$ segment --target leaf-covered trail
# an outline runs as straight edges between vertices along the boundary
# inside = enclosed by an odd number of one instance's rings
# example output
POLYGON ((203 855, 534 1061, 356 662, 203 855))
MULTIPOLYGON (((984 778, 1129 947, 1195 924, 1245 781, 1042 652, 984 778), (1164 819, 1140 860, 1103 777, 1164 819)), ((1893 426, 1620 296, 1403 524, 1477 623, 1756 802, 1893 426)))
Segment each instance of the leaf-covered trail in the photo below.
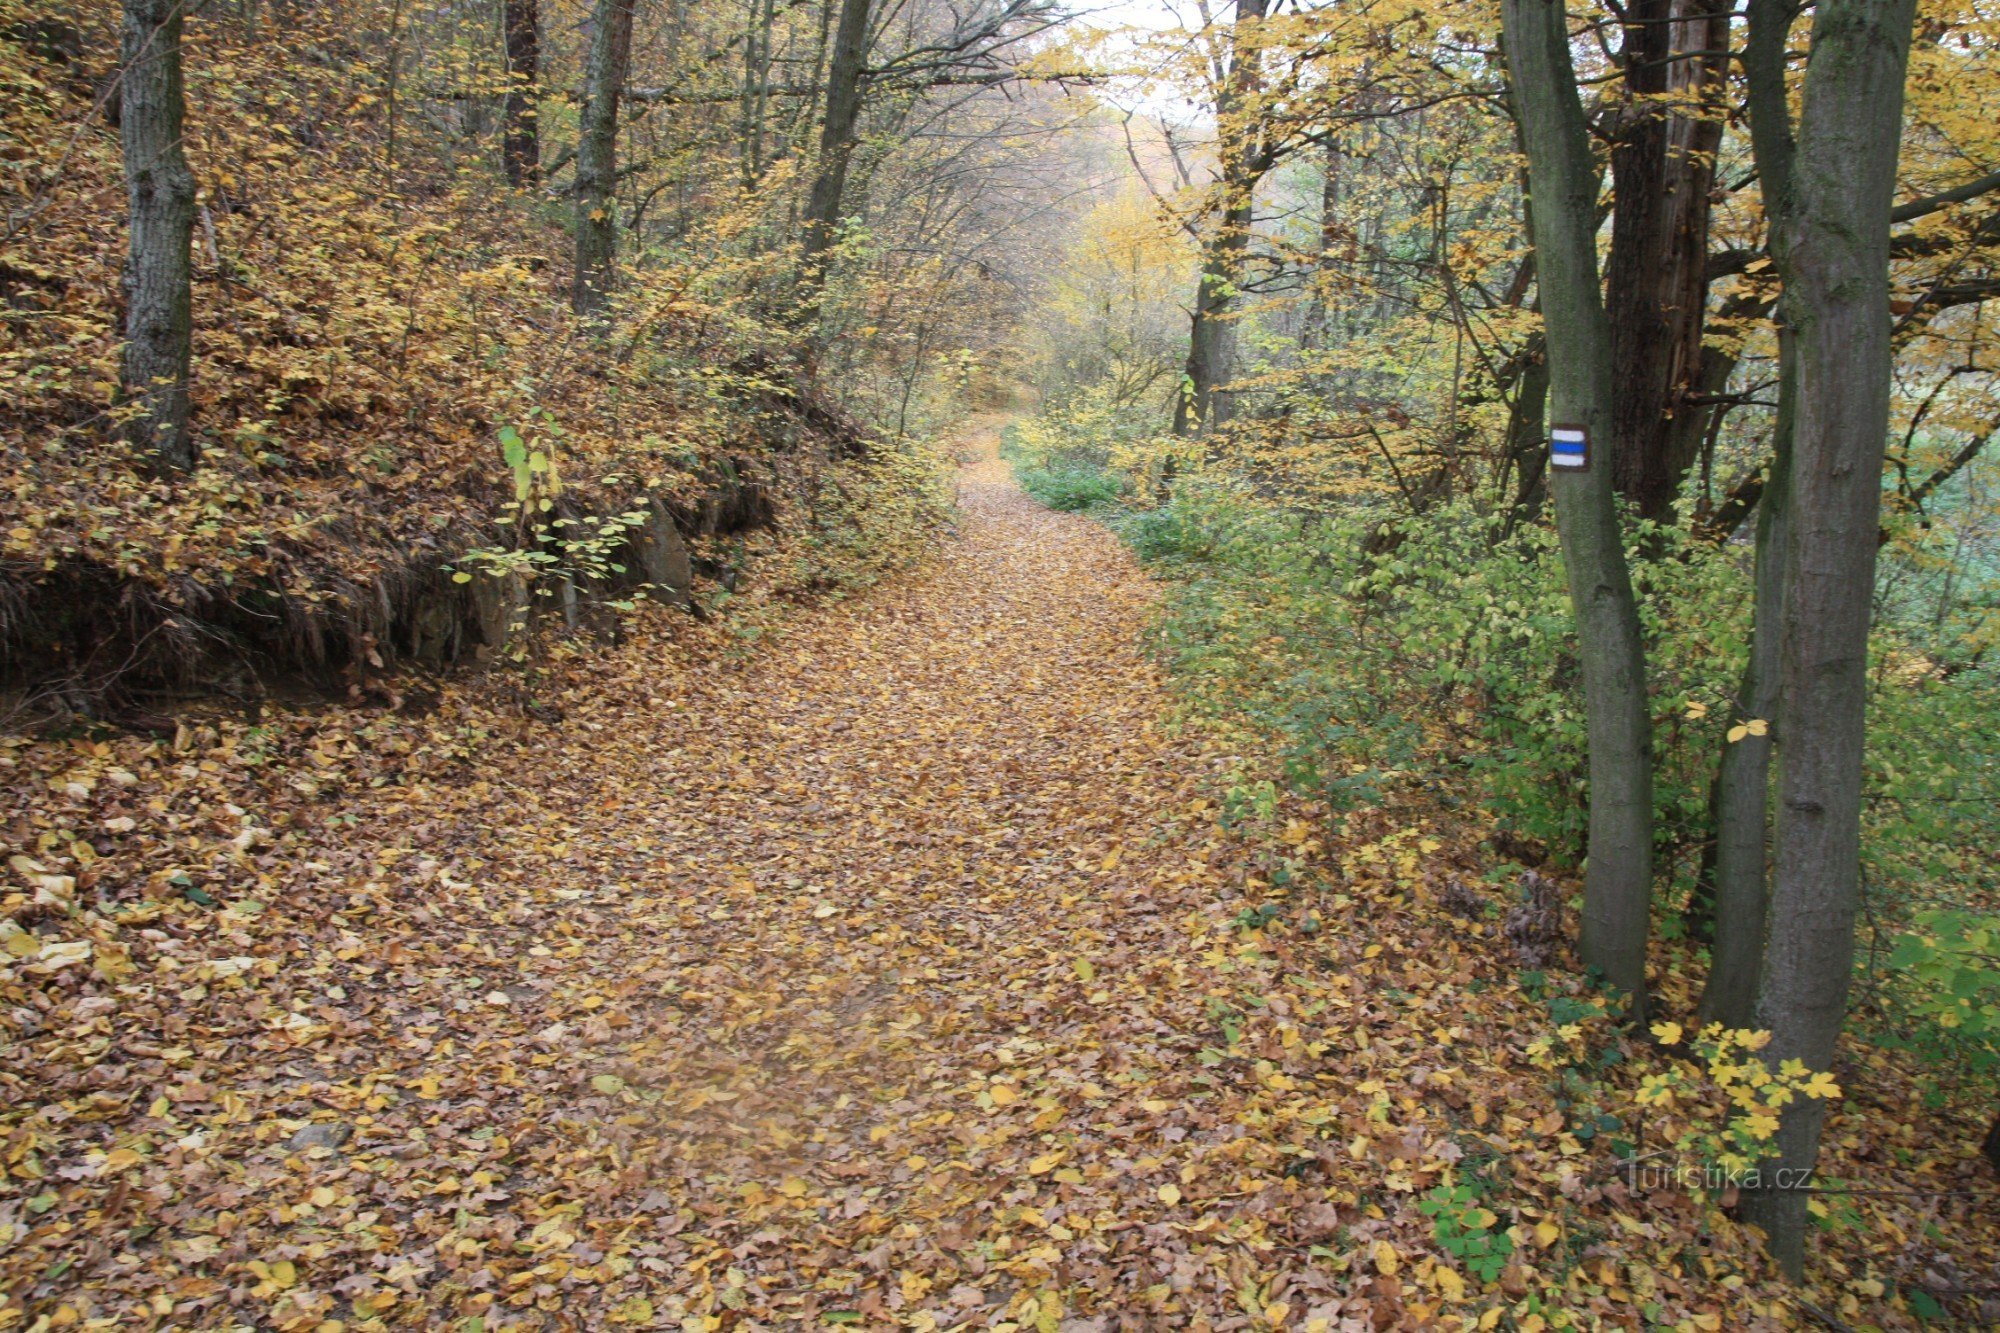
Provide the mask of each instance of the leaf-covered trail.
POLYGON ((1174 1274, 1118 1255, 1132 1228, 1200 1217, 1168 1205, 1188 1152, 1187 1081, 1213 1037, 1201 987, 1171 961, 1186 948, 1186 910, 1235 898, 1243 875, 1198 803, 1204 758, 1160 729, 1169 704, 1136 642, 1151 588, 1101 526, 1041 509, 1014 488, 990 442, 963 479, 964 537, 934 569, 804 625, 749 668, 661 682, 662 707, 558 756, 572 784, 570 844, 619 861, 615 943, 587 962, 627 1024, 596 1028, 594 1095, 569 1111, 625 1143, 644 1204, 708 1263, 661 1282, 703 1310, 710 1296, 784 1322, 815 1307, 877 1319, 929 1310, 945 1325, 1035 1300, 1028 1322, 1062 1304, 1141 1316, 1174 1274))
POLYGON ((1213 798, 1230 761, 1169 730, 1166 685, 1140 647, 1153 588, 1104 528, 1036 507, 1014 488, 989 439, 962 481, 963 531, 935 562, 732 655, 724 629, 646 638, 574 661, 536 721, 454 687, 429 718, 357 709, 190 726, 174 742, 56 742, 10 752, 18 932, 0 963, 0 1015, 21 1059, 0 1063, 0 1329, 96 1319, 149 1327, 578 1328, 1380 1328, 1479 1324, 1544 1282, 1593 1320, 1736 1302, 1685 1257, 1703 1213, 1682 1193, 1629 1197, 1569 1133, 1528 1048, 1547 1020, 1502 981, 1515 966, 1489 913, 1437 906, 1450 853, 1412 817, 1285 809, 1267 845, 1221 831, 1213 798), (1512 1261, 1482 1283, 1440 1252, 1420 1196, 1504 1155, 1512 1261), (1311 881, 1280 902, 1265 874, 1275 846, 1311 881))

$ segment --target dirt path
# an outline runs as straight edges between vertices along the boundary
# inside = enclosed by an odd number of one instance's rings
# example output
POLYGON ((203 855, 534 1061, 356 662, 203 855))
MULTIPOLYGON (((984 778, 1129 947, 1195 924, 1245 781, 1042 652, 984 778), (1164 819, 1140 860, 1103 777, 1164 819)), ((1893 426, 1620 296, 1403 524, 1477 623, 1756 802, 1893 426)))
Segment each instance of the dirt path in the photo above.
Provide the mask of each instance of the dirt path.
POLYGON ((686 1256, 654 1288, 654 1309, 762 1311, 780 1324, 830 1311, 943 1325, 1097 1311, 1164 1320, 1174 1279, 1194 1276, 1176 1232, 1153 1258, 1142 1230, 1197 1220, 1160 1200, 1192 1153, 1181 1100, 1214 1027, 1182 966, 1188 905, 1234 896, 1242 873, 1219 848, 1198 801, 1204 758, 1159 729, 1169 703, 1136 641, 1153 590, 1101 526, 1041 509, 1016 490, 989 437, 962 479, 963 539, 936 569, 802 627, 755 667, 695 682, 648 728, 566 759, 574 766, 645 767, 658 803, 586 817, 574 840, 610 845, 639 833, 659 852, 624 912, 619 971, 646 979, 616 1001, 633 1018, 596 1052, 598 1066, 627 1084, 628 1124, 602 1127, 627 1145, 686 1256))
MULTIPOLYGON (((0 1068, 0 1141, 12 1182, 0 1202, 0 1325, 331 1328, 1067 1328, 1394 1327, 1464 1288, 1447 1266, 1369 1249, 1371 1237, 1427 1224, 1372 1193, 1425 1188, 1454 1156, 1469 1093, 1452 1051, 1512 1038, 1469 1031, 1453 986, 1472 979, 1454 944, 1404 945, 1391 917, 1286 947, 1230 920, 1263 892, 1209 804, 1217 759, 1161 727, 1170 704, 1139 643, 1153 588, 1102 526, 1040 509, 1014 488, 988 437, 963 479, 963 533, 931 567, 795 622, 739 659, 653 640, 579 660, 539 723, 449 693, 433 718, 337 713, 255 730, 194 727, 174 743, 37 752, 38 777, 107 858, 46 893, 86 892, 105 865, 152 866, 144 901, 106 909, 94 945, 52 946, 10 1021, 24 1059, 0 1068)), ((1367 873, 1399 904, 1415 853, 1385 840, 1367 873)), ((76 834, 53 830, 33 844, 54 860, 76 834)))

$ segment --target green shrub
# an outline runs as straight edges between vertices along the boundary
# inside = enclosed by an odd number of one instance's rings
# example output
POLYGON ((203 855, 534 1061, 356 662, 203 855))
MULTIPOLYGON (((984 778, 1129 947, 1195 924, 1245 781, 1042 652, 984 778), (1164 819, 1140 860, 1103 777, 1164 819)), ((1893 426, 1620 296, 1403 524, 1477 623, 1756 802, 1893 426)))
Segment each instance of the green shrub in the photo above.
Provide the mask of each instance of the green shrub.
MULTIPOLYGON (((1372 801, 1393 785, 1479 803, 1507 833, 1542 844, 1559 863, 1580 863, 1587 816, 1586 730, 1572 619, 1557 541, 1547 525, 1528 525, 1502 537, 1492 517, 1460 503, 1400 525, 1401 542, 1378 557, 1380 514, 1363 507, 1332 515, 1291 513, 1215 479, 1186 479, 1162 507, 1118 514, 1113 526, 1168 584, 1152 638, 1189 712, 1252 749, 1278 754, 1284 782, 1341 806, 1372 801)), ((1912 650, 1894 622, 1876 630, 1864 850, 1873 956, 1878 958, 1883 1033, 1917 1020, 1922 1045, 1947 1067, 1968 1072, 1988 1067, 2000 1033, 1965 1014, 1990 1000, 1965 996, 1964 971, 1893 970, 1886 961, 1917 919, 1937 950, 1962 954, 2000 899, 2000 870, 1981 849, 2000 844, 2000 687, 1987 667, 1948 675, 1912 650), (1938 903, 1971 905, 1985 917, 1931 914, 1938 903)), ((1655 799, 1663 933, 1680 935, 1708 837, 1708 796, 1748 646, 1749 552, 1671 532, 1653 533, 1634 569, 1650 654, 1656 763, 1655 799)))
POLYGON ((1118 479, 1095 469, 1074 466, 1054 469, 1019 469, 1016 474, 1018 482, 1027 493, 1048 508, 1067 512, 1080 511, 1116 502, 1126 493, 1118 479))

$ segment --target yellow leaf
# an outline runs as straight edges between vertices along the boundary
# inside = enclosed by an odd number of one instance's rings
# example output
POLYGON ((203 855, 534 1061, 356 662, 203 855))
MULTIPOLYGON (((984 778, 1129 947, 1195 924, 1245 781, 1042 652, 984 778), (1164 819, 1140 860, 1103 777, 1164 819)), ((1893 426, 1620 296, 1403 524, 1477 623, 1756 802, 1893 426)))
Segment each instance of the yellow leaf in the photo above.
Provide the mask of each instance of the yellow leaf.
POLYGON ((118 1148, 110 1152, 106 1157, 100 1169, 100 1175, 109 1175, 124 1171, 144 1160, 141 1154, 129 1148, 118 1148))
POLYGON ((1181 1201, 1182 1195, 1179 1187, 1169 1182, 1159 1187, 1157 1194, 1161 1202, 1169 1206, 1177 1205, 1181 1201))
POLYGON ((1681 1042, 1683 1035, 1683 1029, 1680 1024, 1671 1022, 1662 1022, 1652 1025, 1651 1032, 1665 1045, 1676 1045, 1681 1042))
POLYGON ((1374 1245, 1372 1255, 1374 1264, 1378 1272, 1385 1276, 1393 1276, 1398 1270, 1400 1258, 1396 1249, 1387 1240, 1377 1240, 1374 1245))
POLYGON ((1073 964, 1073 969, 1078 978, 1086 984, 1095 979, 1095 967, 1088 959, 1077 959, 1073 964))
POLYGON ((271 1282, 281 1289, 288 1289, 296 1284, 298 1279, 296 1267, 292 1261, 280 1260, 270 1264, 268 1271, 271 1282))
POLYGON ((1019 1100, 1019 1094, 1013 1085, 1005 1083, 992 1083, 987 1090, 989 1095, 996 1106, 1004 1106, 1012 1104, 1019 1100))
POLYGON ((1041 1155, 1031 1160, 1028 1166, 1029 1173, 1033 1175, 1046 1174, 1060 1164, 1066 1154, 1062 1149, 1041 1155))

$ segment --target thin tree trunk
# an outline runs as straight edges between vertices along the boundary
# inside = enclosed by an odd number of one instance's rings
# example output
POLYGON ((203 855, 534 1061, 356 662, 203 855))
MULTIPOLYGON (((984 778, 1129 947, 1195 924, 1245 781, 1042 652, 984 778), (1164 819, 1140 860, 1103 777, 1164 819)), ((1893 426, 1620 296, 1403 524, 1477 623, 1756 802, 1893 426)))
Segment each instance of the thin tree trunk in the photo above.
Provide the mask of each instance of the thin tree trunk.
POLYGON ((773 24, 773 0, 751 0, 744 37, 744 85, 741 97, 740 134, 743 155, 742 176, 746 188, 754 188, 764 169, 763 146, 771 70, 771 40, 773 24))
POLYGON ((1789 332, 1781 328, 1779 405, 1773 432, 1773 454, 1761 497, 1756 530, 1753 620, 1750 654, 1734 711, 1724 722, 1731 726, 1760 718, 1768 724, 1764 735, 1747 734, 1722 749, 1711 806, 1715 843, 1712 873, 1714 908, 1710 970, 1698 1009, 1701 1024, 1717 1022, 1735 1030, 1753 1027, 1769 916, 1769 767, 1779 731, 1781 669, 1780 630, 1789 530, 1789 483, 1796 412, 1796 355, 1789 332))
MULTIPOLYGON (((1801 116, 1789 168, 1774 178, 1763 171, 1764 143, 1756 143, 1784 294, 1782 309, 1796 346, 1798 383, 1781 647, 1782 714, 1771 919, 1758 1004, 1758 1024, 1773 1034, 1761 1057, 1772 1065, 1795 1059, 1812 1071, 1830 1068, 1845 1016, 1859 903, 1859 838, 1869 635, 1892 363, 1888 274, 1890 221, 1915 0, 1821 0, 1816 8, 1801 116)), ((1804 1185, 1816 1162, 1827 1103, 1804 1098, 1783 1110, 1774 1162, 1743 1200, 1744 1217, 1763 1228, 1774 1256, 1791 1275, 1802 1271, 1808 1196, 1804 1185)), ((1744 62, 1767 104, 1782 96, 1782 44, 1773 59, 1744 62)), ((1752 24, 1771 0, 1752 0, 1752 24)))
POLYGON ((1532 334, 1520 354, 1522 361, 1515 383, 1507 430, 1508 470, 1517 478, 1505 530, 1511 532, 1515 524, 1538 516, 1546 499, 1548 454, 1544 432, 1550 375, 1544 335, 1532 334))
POLYGON ((519 188, 536 185, 541 178, 537 99, 539 72, 539 25, 538 0, 504 0, 505 46, 509 78, 502 145, 503 170, 510 185, 519 188))
POLYGON ((1228 40, 1228 63, 1217 89, 1216 118, 1222 201, 1216 227, 1204 243, 1201 272, 1190 318, 1190 337, 1182 394, 1177 398, 1173 427, 1176 435, 1196 435, 1226 423, 1234 414, 1233 398, 1225 387, 1234 374, 1237 327, 1232 311, 1245 270, 1254 220, 1254 191, 1267 166, 1261 159, 1260 109, 1254 102, 1262 87, 1261 38, 1256 31, 1267 12, 1267 0, 1238 0, 1228 40))
POLYGON ((1302 322, 1299 342, 1302 350, 1312 350, 1329 346, 1333 343, 1331 292, 1335 274, 1342 266, 1341 252, 1350 233, 1341 224, 1339 211, 1341 175, 1345 160, 1344 147, 1338 135, 1330 135, 1325 146, 1320 200, 1319 249, 1314 265, 1306 310, 1302 322))
POLYGON ((395 165, 399 115, 398 97, 400 78, 400 55, 402 0, 394 0, 391 9, 385 69, 385 105, 386 125, 385 164, 392 169, 395 165))
POLYGON ((1650 727, 1642 640, 1605 453, 1611 438, 1613 371, 1596 259, 1598 175, 1593 165, 1569 52, 1565 13, 1560 0, 1504 0, 1503 21, 1513 100, 1530 173, 1530 216, 1550 366, 1551 420, 1585 427, 1597 456, 1588 468, 1554 467, 1549 480, 1577 626, 1585 689, 1589 754, 1589 828, 1580 958, 1630 1001, 1629 1018, 1642 1019, 1646 1004, 1645 963, 1650 911, 1652 781, 1650 727))
POLYGON ((184 0, 125 0, 121 32, 124 73, 120 93, 120 133, 129 204, 129 250, 123 281, 127 312, 120 382, 124 398, 138 409, 126 428, 126 438, 168 470, 187 471, 196 466, 197 452, 190 431, 189 377, 192 322, 191 267, 196 185, 183 148, 185 105, 181 52, 184 0))
POLYGON ((831 251, 837 239, 845 199, 848 170, 856 143, 870 35, 871 0, 841 0, 827 71, 819 151, 803 229, 799 285, 800 319, 809 330, 817 325, 831 251))
POLYGON ((580 315, 595 316, 604 310, 613 281, 616 253, 616 159, 619 103, 629 62, 634 0, 597 0, 576 160, 575 268, 571 308, 580 315))

